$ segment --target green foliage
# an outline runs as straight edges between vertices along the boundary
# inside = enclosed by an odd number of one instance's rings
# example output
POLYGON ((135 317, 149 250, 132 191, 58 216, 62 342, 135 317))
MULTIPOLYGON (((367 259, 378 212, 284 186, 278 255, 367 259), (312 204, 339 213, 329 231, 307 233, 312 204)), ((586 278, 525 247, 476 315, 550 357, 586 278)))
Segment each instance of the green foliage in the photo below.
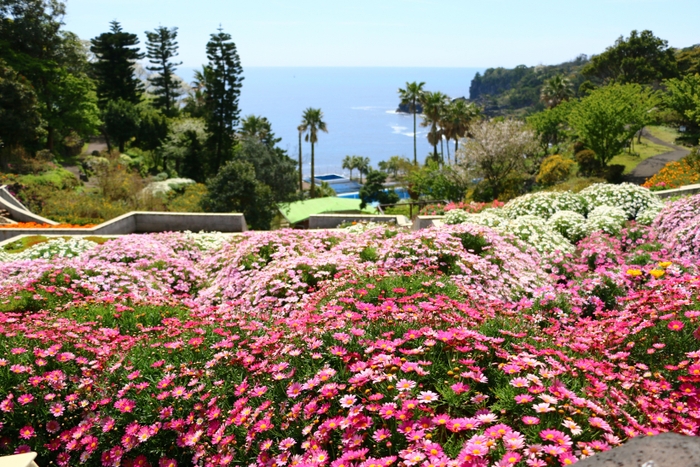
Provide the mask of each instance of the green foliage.
MULTIPOLYGON (((86 48, 75 34, 61 30, 62 20, 65 13, 65 5, 57 0, 8 0, 0 4, 0 59, 4 61, 29 83, 33 89, 42 119, 42 135, 47 137, 42 142, 51 152, 72 130, 83 136, 91 135, 99 123, 95 106, 95 96, 91 80, 87 77, 88 59, 86 48)), ((30 145, 27 149, 34 151, 38 146, 30 145)), ((34 118, 27 114, 30 125, 34 118)), ((4 90, 0 95, 5 95, 9 90, 4 90)))
POLYGON ((168 122, 164 114, 159 111, 148 103, 144 102, 137 105, 138 117, 138 127, 135 136, 134 144, 144 150, 152 151, 158 149, 166 138, 168 133, 168 122))
POLYGON ((172 117, 177 114, 177 98, 181 93, 179 84, 176 80, 175 69, 183 62, 175 63, 171 60, 177 55, 178 47, 176 40, 178 27, 169 28, 160 25, 154 32, 146 32, 147 40, 147 56, 152 65, 146 69, 156 73, 148 79, 154 88, 154 93, 157 97, 154 103, 155 107, 159 109, 167 116, 172 117))
POLYGON ((541 185, 550 186, 564 181, 570 177, 571 169, 575 163, 571 159, 566 159, 560 155, 553 155, 544 159, 540 167, 540 169, 536 177, 536 182, 541 185))
POLYGON ((581 70, 583 75, 602 83, 615 82, 623 84, 627 83, 648 84, 657 83, 664 79, 672 78, 678 75, 676 60, 673 50, 669 48, 667 41, 654 36, 652 31, 646 30, 639 33, 634 29, 628 38, 619 37, 615 43, 599 55, 592 57, 590 62, 581 70))
POLYGON ((578 71, 589 61, 584 54, 573 60, 556 65, 531 67, 520 65, 512 69, 498 68, 488 68, 483 75, 478 72, 470 84, 470 99, 482 105, 487 115, 499 115, 508 114, 518 109, 542 110, 544 106, 541 100, 541 89, 546 81, 558 75, 569 77, 572 89, 578 89, 584 79, 578 71))
POLYGON ((121 99, 110 100, 105 103, 102 118, 104 122, 104 129, 108 139, 109 144, 116 143, 120 152, 124 152, 125 148, 125 144, 137 135, 141 121, 140 116, 139 108, 130 101, 121 99))
POLYGON ((568 121, 569 115, 575 103, 569 101, 560 104, 553 108, 539 112, 527 117, 527 123, 535 130, 540 143, 541 151, 546 154, 549 151, 550 145, 557 151, 559 150, 559 144, 568 136, 568 121))
POLYGON ((0 145, 11 147, 18 145, 35 145, 40 132, 41 117, 36 95, 30 83, 0 59, 0 145))
POLYGON ((110 32, 103 33, 92 39, 90 50, 95 55, 95 60, 92 64, 93 72, 97 82, 97 95, 100 103, 103 107, 107 102, 120 100, 135 104, 140 101, 143 87, 140 81, 134 74, 133 63, 143 58, 144 54, 140 53, 138 47, 139 41, 136 34, 124 32, 119 22, 111 21, 110 32))
POLYGON ((394 190, 384 191, 384 185, 387 175, 383 172, 374 170, 370 170, 367 175, 367 180, 360 190, 359 195, 362 201, 360 206, 363 210, 369 203, 378 202, 381 204, 393 204, 399 202, 399 197, 394 190))
POLYGON ((226 163, 213 178, 207 182, 207 193, 201 201, 202 208, 209 212, 242 212, 251 228, 256 229, 269 229, 273 218, 276 205, 271 188, 257 180, 254 166, 249 162, 242 160, 233 160, 226 163))
POLYGON ((241 87, 243 81, 241 64, 235 43, 231 41, 231 36, 219 28, 218 32, 211 34, 210 39, 206 46, 207 57, 210 62, 204 67, 206 112, 205 118, 207 125, 207 130, 210 135, 209 144, 211 151, 206 170, 208 174, 217 174, 220 168, 230 155, 230 151, 234 143, 234 129, 237 125, 240 111, 238 106, 241 87))
POLYGON ((598 89, 580 101, 573 109, 569 117, 569 122, 580 140, 585 143, 586 147, 594 151, 600 167, 604 167, 613 157, 621 152, 636 133, 653 120, 652 111, 659 102, 657 94, 637 84, 613 84, 598 89))
POLYGON ((441 156, 438 155, 437 146, 441 142, 442 134, 438 129, 438 125, 446 110, 449 98, 445 94, 439 92, 424 92, 421 96, 420 102, 423 109, 421 126, 426 127, 430 127, 427 137, 428 141, 433 147, 433 153, 432 157, 434 161, 441 162, 441 156))
POLYGON ((208 193, 203 197, 201 204, 205 211, 216 212, 242 212, 250 226, 255 229, 269 229, 273 218, 277 210, 277 204, 292 201, 296 191, 296 178, 295 163, 288 157, 271 150, 257 139, 244 139, 234 151, 233 160, 226 164, 216 175, 207 182, 208 193))
POLYGON ((460 201, 464 199, 470 185, 469 179, 465 177, 464 173, 450 166, 440 166, 434 162, 429 162, 425 166, 413 171, 408 178, 411 190, 424 198, 439 200, 460 201))
POLYGON ((686 125, 688 133, 697 133, 700 123, 700 74, 687 74, 681 79, 673 78, 664 82, 666 88, 666 92, 663 97, 663 101, 666 106, 675 112, 675 116, 676 122, 680 125, 686 125))
POLYGON ((558 74, 544 82, 541 91, 540 97, 545 106, 550 109, 556 107, 563 102, 569 100, 574 96, 574 92, 571 80, 561 74, 558 74))
MULTIPOLYGON (((449 141, 450 139, 454 140, 455 144, 454 150, 456 155, 459 145, 459 139, 468 135, 472 124, 480 118, 482 109, 473 103, 468 103, 463 99, 455 99, 448 103, 440 117, 440 125, 442 134, 449 141)), ((449 146, 448 148, 448 160, 449 158, 449 146)))
POLYGON ((265 117, 253 115, 249 115, 241 120, 241 126, 238 133, 243 137, 257 139, 271 149, 275 147, 281 140, 281 138, 277 138, 272 130, 271 124, 267 118, 265 117))
POLYGON ((207 190, 206 185, 198 183, 183 186, 183 187, 174 189, 168 193, 168 197, 165 203, 167 210, 173 212, 201 212, 201 204, 203 199, 207 194, 207 190))
POLYGON ((412 170, 413 166, 407 158, 401 156, 395 155, 390 157, 388 161, 380 161, 378 164, 379 169, 391 175, 395 179, 403 178, 409 174, 412 170))
POLYGON ((691 75, 700 73, 700 46, 695 45, 677 51, 676 55, 678 70, 681 75, 691 75))
POLYGON ((165 169, 171 161, 175 164, 175 171, 178 175, 195 180, 201 183, 205 181, 205 174, 202 167, 209 158, 206 144, 209 137, 205 123, 202 119, 188 118, 176 119, 170 123, 169 131, 162 145, 156 152, 159 156, 159 166, 165 169))
POLYGON ((594 151, 587 149, 585 149, 580 151, 575 154, 575 159, 578 165, 578 169, 580 174, 584 176, 590 176, 598 171, 598 159, 594 151))

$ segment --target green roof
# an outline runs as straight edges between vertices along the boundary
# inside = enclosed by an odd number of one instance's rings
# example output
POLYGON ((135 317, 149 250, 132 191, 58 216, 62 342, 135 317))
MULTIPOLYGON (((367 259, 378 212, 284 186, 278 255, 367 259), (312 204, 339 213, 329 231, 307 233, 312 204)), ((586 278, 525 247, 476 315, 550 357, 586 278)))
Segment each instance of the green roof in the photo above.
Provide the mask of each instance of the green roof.
POLYGON ((360 208, 361 200, 335 197, 326 197, 294 202, 280 208, 280 211, 290 224, 295 224, 303 221, 307 219, 312 215, 319 214, 342 213, 351 213, 372 214, 376 213, 376 209, 369 207, 362 209, 360 208))

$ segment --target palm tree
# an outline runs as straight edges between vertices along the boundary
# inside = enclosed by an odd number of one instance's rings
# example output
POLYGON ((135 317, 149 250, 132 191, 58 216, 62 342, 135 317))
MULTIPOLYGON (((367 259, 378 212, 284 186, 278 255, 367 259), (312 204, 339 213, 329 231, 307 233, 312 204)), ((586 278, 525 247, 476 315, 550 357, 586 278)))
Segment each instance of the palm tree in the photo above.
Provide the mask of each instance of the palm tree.
POLYGON ((264 142, 271 133, 272 131, 270 122, 267 118, 254 115, 249 115, 241 120, 241 127, 239 131, 239 134, 244 137, 256 138, 257 139, 264 142))
POLYGON ((541 90, 541 99, 545 104, 547 108, 552 108, 573 97, 573 89, 571 81, 561 74, 559 74, 545 81, 541 90))
POLYGON ((350 180, 352 180, 352 171, 356 168, 355 163, 355 156, 346 155, 343 160, 342 163, 342 168, 350 171, 350 180))
POLYGON ((315 157, 314 146, 317 141, 318 133, 319 131, 328 132, 326 123, 323 120, 323 114, 321 109, 316 109, 309 107, 303 112, 302 121, 299 127, 300 131, 305 134, 305 141, 311 143, 311 178, 310 197, 314 199, 315 193, 315 157))
POLYGON ((413 127, 414 149, 414 165, 418 165, 417 159, 416 118, 417 105, 420 101, 424 92, 423 87, 426 82, 421 82, 419 83, 414 81, 413 83, 406 82, 406 87, 403 89, 399 88, 398 92, 401 100, 401 104, 408 106, 409 112, 413 113, 413 127))
POLYGON ((353 157, 355 161, 354 165, 356 169, 360 172, 360 183, 363 183, 362 175, 368 173, 370 169, 370 160, 368 157, 354 156, 353 157))
POLYGON ((304 130, 302 125, 298 126, 299 141, 298 145, 299 149, 299 155, 298 159, 299 165, 299 186, 300 194, 304 195, 303 194, 303 175, 302 168, 303 170, 302 159, 302 135, 304 130))
POLYGON ((439 91, 437 92, 428 92, 424 93, 421 102, 423 109, 423 119, 421 126, 425 127, 430 126, 431 128, 427 136, 428 141, 434 147, 433 156, 434 161, 441 162, 437 150, 437 144, 442 140, 442 135, 438 128, 438 124, 444 111, 449 101, 449 97, 439 91))
POLYGON ((467 135, 473 121, 477 119, 480 115, 480 109, 474 103, 468 103, 462 99, 458 99, 449 103, 444 110, 440 124, 446 137, 455 141, 454 153, 455 155, 455 163, 457 162, 456 157, 459 141, 459 139, 467 135))

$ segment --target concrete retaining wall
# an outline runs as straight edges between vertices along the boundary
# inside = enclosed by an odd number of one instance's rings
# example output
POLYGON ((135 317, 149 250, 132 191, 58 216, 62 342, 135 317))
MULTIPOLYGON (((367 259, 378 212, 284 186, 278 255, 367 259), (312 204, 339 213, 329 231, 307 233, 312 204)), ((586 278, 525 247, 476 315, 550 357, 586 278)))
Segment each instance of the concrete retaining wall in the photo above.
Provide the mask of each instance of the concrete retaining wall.
POLYGON ((663 199, 669 197, 685 195, 690 195, 700 193, 700 184, 694 184, 685 186, 675 189, 659 191, 653 193, 663 199))
POLYGON ((417 216, 413 222, 412 229, 414 231, 430 227, 436 222, 442 222, 445 216, 417 216))
POLYGON ((17 207, 18 208, 28 211, 28 209, 14 196, 8 190, 6 185, 2 185, 0 188, 0 198, 17 207))
POLYGON ((387 223, 393 223, 400 226, 407 226, 411 225, 410 221, 404 215, 373 215, 351 214, 319 214, 308 217, 308 229, 333 229, 344 223, 351 222, 364 222, 387 223))
POLYGON ((12 219, 18 222, 33 222, 54 225, 59 224, 56 222, 39 216, 29 211, 13 196, 7 191, 5 185, 0 188, 0 208, 4 209, 9 212, 12 219))
POLYGON ((248 230, 243 214, 211 213, 178 213, 156 212, 137 212, 135 218, 135 232, 139 233, 171 231, 181 231, 188 230, 196 232, 201 231, 236 232, 244 232, 248 230))
MULTIPOLYGON (((134 233, 177 231, 193 231, 244 232, 248 230, 243 214, 234 213, 230 214, 185 213, 155 212, 131 212, 91 228, 81 229, 34 229, 12 228, 0 228, 0 242, 17 236, 24 235, 80 236, 101 235, 124 235, 134 233)), ((0 204, 4 201, 0 197, 0 204)))

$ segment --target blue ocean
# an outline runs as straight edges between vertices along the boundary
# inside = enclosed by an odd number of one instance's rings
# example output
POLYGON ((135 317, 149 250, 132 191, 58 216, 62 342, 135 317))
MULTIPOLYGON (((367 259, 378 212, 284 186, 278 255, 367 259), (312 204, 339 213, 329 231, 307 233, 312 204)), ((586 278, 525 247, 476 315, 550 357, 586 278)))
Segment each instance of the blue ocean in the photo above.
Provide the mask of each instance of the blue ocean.
MULTIPOLYGON (((296 161, 298 157, 298 127, 304 110, 309 107, 321 108, 329 133, 321 133, 315 148, 316 173, 343 173, 341 162, 345 155, 357 155, 369 158, 374 168, 379 162, 397 154, 413 159, 413 121, 411 115, 396 113, 399 102, 397 90, 407 82, 424 81, 426 90, 440 91, 452 97, 469 97, 469 87, 473 76, 482 68, 404 68, 382 67, 244 67, 244 79, 240 99, 241 117, 252 114, 268 117, 276 136, 283 138, 280 144, 296 161)), ((432 149, 426 140, 427 129, 420 126, 420 115, 417 128, 419 161, 423 161, 432 149)), ((302 147, 305 175, 310 172, 310 144, 303 142, 302 147)), ((190 81, 192 70, 182 69, 180 75, 190 81)))

